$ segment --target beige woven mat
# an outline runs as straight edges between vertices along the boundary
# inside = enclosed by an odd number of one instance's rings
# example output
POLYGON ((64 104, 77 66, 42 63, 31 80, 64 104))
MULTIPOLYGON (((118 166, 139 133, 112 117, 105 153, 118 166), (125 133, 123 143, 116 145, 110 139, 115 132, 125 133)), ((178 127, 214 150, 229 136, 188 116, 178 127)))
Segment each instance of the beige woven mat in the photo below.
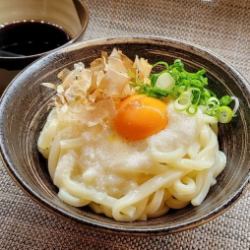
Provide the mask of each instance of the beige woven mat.
MULTIPOLYGON (((131 235, 125 235, 94 230, 80 224, 51 214, 36 204, 13 183, 0 161, 0 249, 238 249, 250 249, 250 189, 235 206, 223 215, 205 225, 192 230, 172 235, 139 237, 131 235)), ((250 0, 212 0, 213 4, 209 3, 202 3, 198 0, 113 0, 89 0, 88 4, 90 9, 91 16, 88 28, 83 38, 84 40, 98 37, 109 36, 139 35, 146 34, 172 37, 196 43, 210 49, 224 57, 230 62, 250 81, 250 0)))

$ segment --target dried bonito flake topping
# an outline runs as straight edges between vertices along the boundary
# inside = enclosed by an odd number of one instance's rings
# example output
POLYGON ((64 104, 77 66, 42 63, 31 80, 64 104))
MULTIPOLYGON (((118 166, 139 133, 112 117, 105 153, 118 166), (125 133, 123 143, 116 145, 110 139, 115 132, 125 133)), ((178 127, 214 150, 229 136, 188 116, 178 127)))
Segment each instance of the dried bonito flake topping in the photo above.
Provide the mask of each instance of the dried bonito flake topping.
POLYGON ((70 70, 66 68, 57 74, 60 84, 45 83, 42 85, 56 90, 57 94, 55 100, 55 106, 59 117, 61 112, 64 118, 66 112, 68 119, 72 119, 75 121, 88 126, 93 126, 97 124, 104 124, 102 123, 109 120, 116 114, 116 106, 120 101, 129 96, 135 94, 135 90, 132 86, 133 78, 137 78, 145 82, 149 81, 149 76, 152 66, 144 59, 136 57, 134 62, 121 52, 123 51, 115 49, 108 56, 107 52, 101 52, 101 57, 96 59, 90 63, 90 67, 87 67, 81 62, 74 64, 74 69, 70 70))

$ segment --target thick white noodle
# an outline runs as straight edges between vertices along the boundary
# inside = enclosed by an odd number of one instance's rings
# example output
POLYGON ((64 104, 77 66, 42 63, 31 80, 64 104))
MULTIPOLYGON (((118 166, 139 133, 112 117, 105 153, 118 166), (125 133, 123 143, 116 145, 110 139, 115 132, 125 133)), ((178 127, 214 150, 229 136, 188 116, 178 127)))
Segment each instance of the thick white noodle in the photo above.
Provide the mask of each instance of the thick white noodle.
MULTIPOLYGON (((222 171, 226 164, 226 157, 224 153, 219 151, 216 130, 217 125, 215 120, 211 117, 205 115, 199 110, 195 116, 197 125, 195 139, 187 144, 189 145, 175 147, 171 150, 165 150, 152 143, 148 145, 147 152, 151 166, 139 165, 135 167, 129 165, 127 166, 114 167, 110 166, 107 168, 110 172, 97 167, 93 168, 87 168, 81 161, 84 147, 87 139, 82 135, 85 131, 85 127, 81 126, 76 122, 70 123, 70 116, 64 118, 63 111, 58 115, 54 109, 49 116, 38 140, 38 147, 40 151, 48 160, 48 165, 49 173, 54 183, 59 189, 58 197, 64 202, 75 207, 80 207, 88 205, 97 213, 102 213, 119 221, 124 221, 145 220, 148 218, 159 216, 167 212, 170 208, 175 209, 179 209, 184 207, 190 203, 195 206, 199 205, 203 202, 209 191, 210 187, 216 183, 216 178, 222 171), (107 182, 105 178, 109 178, 107 182)), ((93 160, 93 152, 88 152, 88 157, 93 160)), ((95 144, 98 148, 98 140, 95 144)), ((67 78, 73 77, 70 74, 67 78)))

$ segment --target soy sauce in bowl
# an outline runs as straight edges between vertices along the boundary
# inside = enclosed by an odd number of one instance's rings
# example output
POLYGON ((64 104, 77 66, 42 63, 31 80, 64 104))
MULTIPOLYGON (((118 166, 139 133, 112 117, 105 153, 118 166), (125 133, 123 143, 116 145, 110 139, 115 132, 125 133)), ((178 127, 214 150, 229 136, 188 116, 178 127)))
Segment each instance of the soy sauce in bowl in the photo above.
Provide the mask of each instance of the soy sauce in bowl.
POLYGON ((49 51, 61 46, 71 40, 70 35, 57 25, 44 22, 44 21, 24 21, 20 22, 17 22, 10 24, 0 26, 0 56, 5 57, 17 57, 34 55, 49 51))

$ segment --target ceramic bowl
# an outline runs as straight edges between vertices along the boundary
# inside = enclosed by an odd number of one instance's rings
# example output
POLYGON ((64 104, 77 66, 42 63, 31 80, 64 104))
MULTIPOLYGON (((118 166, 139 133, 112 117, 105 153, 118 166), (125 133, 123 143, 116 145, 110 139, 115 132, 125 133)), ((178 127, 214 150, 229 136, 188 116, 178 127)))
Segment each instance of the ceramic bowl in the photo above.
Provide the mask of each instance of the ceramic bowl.
POLYGON ((56 214, 62 214, 81 222, 108 229, 124 231, 130 231, 143 233, 150 232, 174 232, 193 227, 208 221, 220 214, 240 197, 249 180, 250 153, 250 115, 249 111, 250 103, 250 91, 248 83, 235 69, 212 53, 201 48, 174 40, 155 38, 111 38, 84 42, 64 48, 38 60, 18 75, 11 83, 0 102, 0 146, 2 158, 9 171, 16 181, 37 201, 56 214), (120 49, 132 59, 137 55, 148 58, 151 63, 161 60, 171 62, 176 58, 181 58, 190 70, 205 68, 210 82, 210 87, 219 95, 229 94, 237 96, 240 101, 240 108, 236 118, 229 124, 220 126, 219 140, 221 149, 227 154, 227 164, 225 169, 217 179, 217 184, 213 186, 204 202, 198 207, 189 206, 183 209, 174 211, 155 219, 130 223, 117 222, 112 219, 94 213, 87 208, 80 209, 69 206, 58 199, 56 187, 52 183, 48 173, 46 161, 42 158, 37 149, 37 141, 39 133, 43 126, 49 111, 48 105, 55 93, 41 85, 42 82, 55 82, 57 73, 65 67, 72 68, 74 63, 82 61, 87 65, 94 59, 100 56, 101 51, 109 52, 115 47, 120 49))
MULTIPOLYGON (((56 25, 61 28, 70 36, 70 40, 66 43, 59 46, 64 47, 73 43, 78 40, 83 34, 87 26, 89 17, 87 6, 82 0, 62 0, 58 1, 42 0, 25 0, 25 2, 18 0, 0 0, 0 27, 17 22, 30 21, 43 21, 43 22, 56 25)), ((8 53, 1 50, 6 38, 1 37, 0 42, 0 96, 6 87, 18 72, 35 60, 53 51, 51 50, 36 54, 28 55, 9 56, 8 53)), ((59 48, 59 47, 54 49, 55 50, 59 48)))

